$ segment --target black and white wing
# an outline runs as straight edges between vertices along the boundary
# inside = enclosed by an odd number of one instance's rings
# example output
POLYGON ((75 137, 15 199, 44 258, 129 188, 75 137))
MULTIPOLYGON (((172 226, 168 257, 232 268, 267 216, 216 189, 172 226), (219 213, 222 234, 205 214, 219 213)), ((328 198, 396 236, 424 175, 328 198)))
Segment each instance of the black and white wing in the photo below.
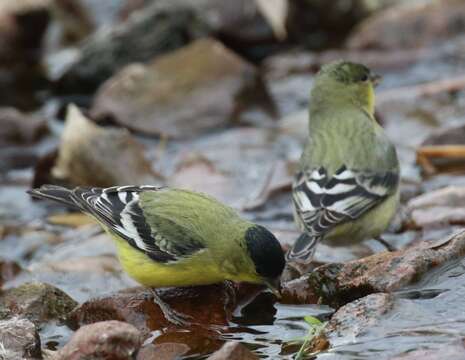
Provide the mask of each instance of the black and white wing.
POLYGON ((309 236, 307 241, 297 241, 289 255, 289 259, 305 259, 312 254, 314 248, 319 240, 329 231, 337 225, 358 218, 367 211, 380 203, 383 199, 392 194, 398 185, 399 177, 398 172, 390 171, 380 173, 352 170, 343 165, 332 177, 328 177, 326 170, 322 167, 305 172, 297 173, 293 186, 293 200, 297 216, 302 226, 309 236))
POLYGON ((160 191, 164 188, 149 186, 118 186, 107 188, 78 188, 71 190, 54 186, 44 186, 29 192, 34 196, 47 198, 77 207, 94 217, 111 231, 126 241, 132 246, 156 261, 164 263, 176 261, 204 248, 201 242, 192 234, 185 233, 182 228, 171 222, 166 227, 162 218, 157 220, 161 229, 150 226, 139 203, 141 193, 148 191, 155 192, 160 191), (183 246, 180 246, 176 235, 171 243, 171 234, 183 234, 183 246))

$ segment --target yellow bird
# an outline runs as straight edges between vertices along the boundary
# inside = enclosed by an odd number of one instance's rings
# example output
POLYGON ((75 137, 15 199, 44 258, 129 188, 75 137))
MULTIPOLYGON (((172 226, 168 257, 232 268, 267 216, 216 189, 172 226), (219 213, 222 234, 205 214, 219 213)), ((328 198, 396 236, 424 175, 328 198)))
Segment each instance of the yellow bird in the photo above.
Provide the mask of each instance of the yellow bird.
MULTIPOLYGON (((186 190, 149 186, 121 186, 106 188, 76 188, 72 190, 56 186, 46 185, 28 192, 33 196, 53 200, 78 209, 96 219, 114 240, 117 248, 118 256, 124 270, 139 283, 150 288, 187 286, 219 283, 226 280, 264 284, 274 290, 278 289, 281 274, 285 264, 284 255, 280 244, 273 234, 263 227, 243 219, 231 208, 222 204, 208 195, 186 190)), ((177 324, 184 323, 182 314, 177 314, 165 304, 154 290, 155 300, 164 313, 166 318, 177 324)))

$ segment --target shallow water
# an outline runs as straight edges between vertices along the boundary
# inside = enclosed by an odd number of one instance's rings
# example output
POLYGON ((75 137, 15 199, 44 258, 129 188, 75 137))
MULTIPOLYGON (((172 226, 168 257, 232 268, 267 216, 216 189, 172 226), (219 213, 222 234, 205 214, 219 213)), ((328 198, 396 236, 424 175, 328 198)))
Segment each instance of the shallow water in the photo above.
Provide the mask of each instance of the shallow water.
POLYGON ((461 259, 447 264, 430 272, 426 277, 416 284, 397 292, 393 309, 384 316, 380 317, 374 326, 369 327, 356 337, 349 333, 332 342, 332 348, 328 351, 318 355, 317 359, 371 359, 375 356, 380 359, 388 359, 396 355, 420 349, 437 349, 454 341, 463 339, 465 332, 464 300, 465 296, 465 260, 461 259))

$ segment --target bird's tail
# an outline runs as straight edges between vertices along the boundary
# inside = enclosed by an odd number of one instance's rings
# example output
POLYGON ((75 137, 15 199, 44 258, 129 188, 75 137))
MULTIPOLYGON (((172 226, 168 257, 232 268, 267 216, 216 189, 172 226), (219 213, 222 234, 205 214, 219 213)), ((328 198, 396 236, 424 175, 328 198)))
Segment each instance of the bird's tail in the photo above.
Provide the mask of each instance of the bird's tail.
POLYGON ((293 247, 286 255, 287 260, 291 262, 306 263, 310 263, 313 257, 314 253, 316 249, 316 246, 322 238, 322 236, 314 236, 304 233, 299 236, 295 242, 293 247))
POLYGON ((36 198, 49 199, 71 207, 78 208, 79 206, 74 202, 72 197, 73 191, 69 189, 63 187, 52 185, 44 185, 40 187, 41 188, 28 190, 27 193, 36 198))

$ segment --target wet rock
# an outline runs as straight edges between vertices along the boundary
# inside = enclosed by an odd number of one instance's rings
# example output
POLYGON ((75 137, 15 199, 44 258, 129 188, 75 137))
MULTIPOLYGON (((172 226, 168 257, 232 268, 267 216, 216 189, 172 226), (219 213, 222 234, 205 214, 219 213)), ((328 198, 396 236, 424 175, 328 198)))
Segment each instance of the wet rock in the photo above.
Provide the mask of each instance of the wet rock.
POLYGON ((373 293, 394 291, 416 282, 431 269, 441 265, 450 260, 459 258, 465 254, 465 231, 460 231, 450 237, 433 242, 422 242, 415 246, 402 251, 379 253, 368 257, 342 264, 334 263, 321 266, 303 277, 300 281, 310 284, 309 297, 315 295, 319 297, 321 302, 336 308, 362 297, 373 293))
POLYGON ((19 61, 21 65, 32 64, 36 64, 40 56, 40 52, 41 40, 47 27, 49 19, 48 8, 51 1, 45 0, 26 0, 21 2, 6 0, 0 4, 1 23, 0 28, 0 64, 4 65, 9 64, 14 65, 14 61, 19 61))
POLYGON ((399 2, 399 5, 389 8, 374 15, 361 23, 348 39, 348 46, 352 48, 381 48, 388 49, 420 47, 437 43, 463 33, 465 29, 465 4, 459 0, 445 0, 438 2, 434 1, 418 2, 399 2))
POLYGON ((20 316, 25 317, 31 321, 38 327, 42 324, 51 320, 63 320, 67 314, 78 304, 66 294, 57 288, 45 283, 27 283, 18 287, 9 289, 0 294, 0 306, 6 309, 13 316, 20 316))
POLYGON ((224 173, 221 172, 207 159, 201 156, 197 156, 190 154, 190 156, 179 164, 174 174, 168 179, 168 183, 173 187, 184 188, 206 193, 217 198, 221 198, 225 196, 234 185, 233 180, 224 173))
POLYGON ((314 292, 312 287, 308 281, 308 278, 306 277, 295 278, 298 272, 295 270, 287 267, 285 271, 290 271, 293 273, 287 274, 287 278, 294 280, 286 281, 286 280, 282 283, 281 288, 282 302, 289 304, 316 304, 318 301, 318 296, 314 292))
POLYGON ((188 43, 193 39, 208 33, 207 27, 192 9, 184 6, 170 6, 164 7, 154 2, 152 6, 147 7, 133 13, 126 22, 107 29, 103 28, 87 39, 81 47, 79 57, 62 76, 58 81, 58 91, 63 92, 91 92, 121 68, 130 63, 148 61, 161 54, 178 48, 188 43))
POLYGON ((345 305, 338 309, 333 315, 330 320, 324 327, 322 331, 316 338, 312 339, 310 346, 311 352, 315 352, 327 349, 329 347, 335 348, 342 347, 357 341, 361 341, 375 336, 376 328, 384 325, 383 321, 392 314, 397 303, 394 295, 383 293, 376 293, 361 298, 345 305))
POLYGON ((128 66, 103 85, 98 91, 92 111, 92 115, 97 118, 113 118, 119 123, 133 130, 152 135, 162 135, 172 137, 191 137, 217 129, 228 124, 230 120, 238 120, 240 113, 250 104, 251 98, 256 98, 265 91, 260 85, 256 69, 216 41, 209 39, 203 39, 167 55, 160 57, 147 65, 135 64, 128 66))
POLYGON ((42 359, 40 339, 35 325, 30 321, 26 319, 18 317, 14 317, 10 319, 0 321, 0 358, 4 359, 15 360, 42 359))
POLYGON ((410 200, 407 205, 407 209, 409 216, 409 225, 418 228, 441 227, 439 226, 460 225, 465 224, 465 187, 455 186, 450 186, 423 194, 410 200))
MULTIPOLYGON (((60 45, 69 45, 75 43, 84 39, 92 33, 95 29, 96 25, 92 16, 94 13, 90 7, 91 3, 78 0, 55 0, 51 10, 54 19, 53 26, 57 28, 55 31, 56 35, 54 36, 59 38, 60 45)), ((94 4, 98 4, 101 2, 94 2, 94 4)), ((49 42, 49 47, 52 47, 49 42)))
MULTIPOLYGON (((172 168, 171 175, 167 179, 167 185, 188 187, 192 189, 206 192, 214 196, 219 200, 233 207, 241 209, 250 204, 266 189, 270 178, 274 173, 278 159, 292 151, 290 147, 295 144, 266 129, 250 127, 236 127, 222 132, 198 138, 193 141, 189 147, 184 147, 172 157, 167 157, 162 160, 172 168), (204 174, 209 174, 213 179, 205 178, 204 174), (205 183, 212 185, 206 187, 205 183)), ((282 205, 286 207, 291 211, 289 198, 284 196, 282 205)), ((277 211, 289 214, 285 209, 270 206, 272 211, 277 211)), ((296 156, 300 156, 301 148, 296 145, 296 156)))
POLYGON ((160 360, 174 360, 178 359, 184 355, 189 351, 189 347, 187 345, 178 343, 164 343, 156 345, 150 344, 145 346, 140 349, 137 355, 137 360, 151 360, 155 359, 160 360))
POLYGON ((8 260, 0 260, 0 288, 2 287, 4 283, 14 278, 21 270, 21 268, 16 262, 8 260))
MULTIPOLYGON (((237 304, 247 302, 259 292, 262 287, 250 286, 231 286, 224 284, 217 285, 182 288, 159 289, 162 299, 173 309, 191 317, 190 324, 180 328, 168 322, 164 317, 159 308, 153 301, 153 296, 150 290, 138 288, 124 290, 111 296, 94 299, 85 302, 70 314, 67 323, 72 328, 76 328, 84 324, 107 320, 115 320, 124 321, 133 325, 139 329, 145 337, 151 336, 151 342, 157 347, 162 344, 183 344, 188 348, 185 355, 207 355, 220 348, 224 341, 221 337, 218 327, 227 325, 237 304)), ((169 351, 168 345, 162 345, 165 351, 169 351)), ((146 349, 147 353, 152 353, 154 349, 146 349)), ((176 351, 180 348, 176 345, 176 351)))
POLYGON ((219 331, 203 324, 201 325, 192 325, 189 329, 172 327, 159 334, 153 341, 154 345, 159 345, 167 343, 170 344, 174 343, 186 345, 189 349, 185 356, 193 355, 200 356, 200 355, 205 356, 212 353, 217 350, 220 349, 224 341, 219 331))
POLYGON ((422 145, 460 145, 465 143, 465 125, 456 125, 454 126, 448 126, 440 128, 433 132, 423 141, 422 145))
POLYGON ((287 20, 287 30, 290 40, 299 44, 304 44, 306 48, 318 49, 332 47, 339 44, 347 35, 354 25, 373 12, 398 2, 394 0, 380 1, 354 0, 348 1, 339 0, 333 1, 312 1, 290 0, 287 20))
POLYGON ((423 194, 410 200, 406 207, 410 210, 438 206, 465 207, 465 187, 453 186, 447 187, 423 194))
POLYGON ((47 133, 47 125, 44 119, 22 113, 16 109, 4 107, 6 108, 0 108, 0 122, 2 126, 0 128, 0 146, 4 146, 10 144, 30 144, 35 142, 47 133))
POLYGON ((0 91, 2 95, 0 99, 0 106, 14 106, 20 108, 31 108, 36 102, 34 92, 43 85, 43 78, 39 64, 41 53, 41 41, 46 30, 49 20, 48 8, 49 0, 12 1, 7 0, 0 3, 0 91))
POLYGON ((208 358, 208 360, 258 360, 258 357, 249 350, 243 345, 237 342, 226 342, 221 349, 217 351, 208 358))
POLYGON ((77 360, 80 359, 127 360, 133 359, 142 342, 142 337, 140 332, 133 326, 124 322, 118 321, 104 321, 84 326, 77 330, 71 339, 56 355, 57 359, 77 360))
POLYGON ((333 315, 328 323, 325 327, 325 335, 329 340, 333 346, 337 345, 337 338, 349 338, 353 339, 365 333, 366 329, 370 328, 379 322, 382 316, 389 313, 393 309, 395 302, 395 296, 390 294, 382 293, 376 293, 364 297, 347 304, 338 309, 333 315))
MULTIPOLYGON (((90 300, 82 304, 71 313, 68 319, 68 323, 73 329, 82 325, 104 320, 118 320, 127 322, 137 327, 144 334, 171 325, 164 317, 158 306, 154 303, 152 291, 142 288, 134 288, 125 290, 110 296, 90 300)), ((257 293, 257 288, 250 290, 246 294, 238 295, 236 288, 223 284, 216 285, 193 287, 159 289, 160 296, 174 309, 192 317, 195 323, 204 324, 226 325, 238 301, 237 297, 249 297, 257 293), (204 310, 208 308, 208 313, 204 310)))
POLYGON ((281 193, 289 193, 291 189, 293 177, 296 169, 296 164, 294 163, 277 160, 268 175, 266 181, 260 192, 255 199, 252 199, 250 203, 244 206, 244 209, 251 210, 264 206, 269 199, 281 193))
POLYGON ((136 185, 147 184, 156 184, 160 182, 153 171, 150 165, 143 155, 142 146, 125 130, 114 128, 103 128, 96 125, 82 115, 75 106, 69 106, 65 129, 62 136, 57 159, 52 174, 56 182, 64 182, 71 185, 90 186, 107 186, 132 184, 136 185))

